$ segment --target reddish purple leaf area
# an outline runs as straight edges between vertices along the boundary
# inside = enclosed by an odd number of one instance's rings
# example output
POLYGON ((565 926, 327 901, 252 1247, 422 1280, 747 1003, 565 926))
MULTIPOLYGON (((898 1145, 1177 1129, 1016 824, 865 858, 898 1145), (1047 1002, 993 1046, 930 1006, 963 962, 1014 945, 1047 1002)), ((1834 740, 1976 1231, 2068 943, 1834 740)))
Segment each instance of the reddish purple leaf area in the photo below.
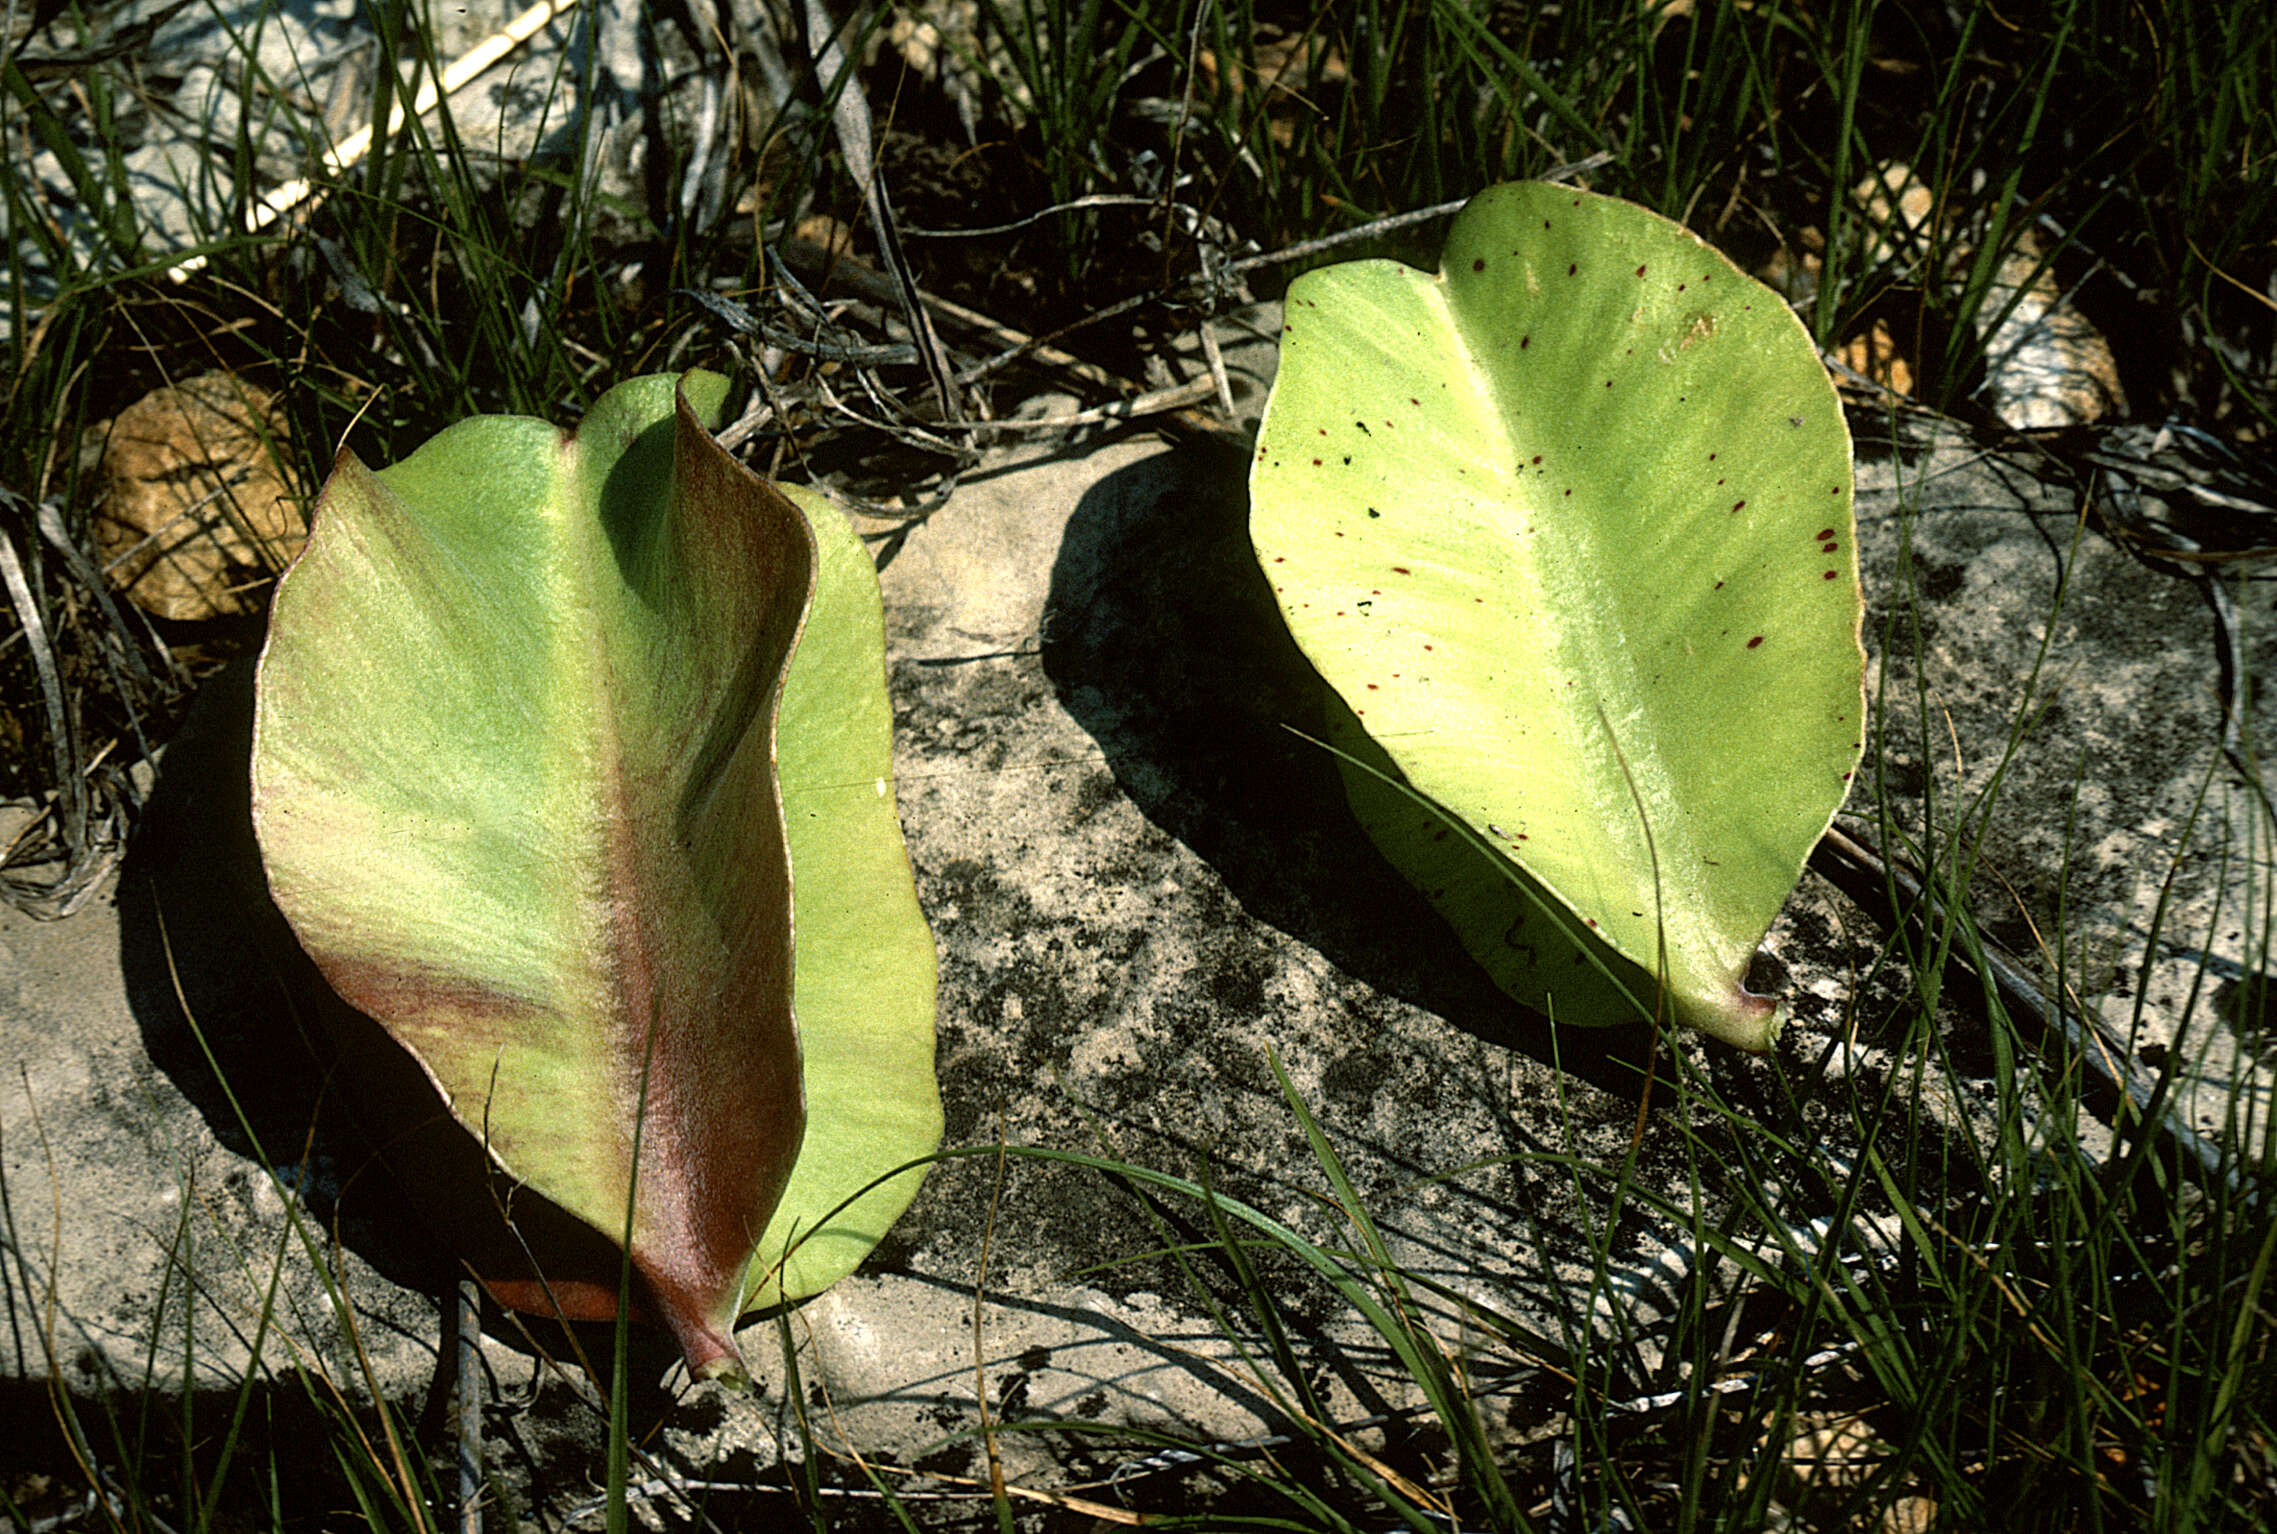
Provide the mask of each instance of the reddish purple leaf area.
MULTIPOLYGON (((474 477, 446 452, 379 477, 344 458, 321 500, 308 552, 283 582, 263 671, 255 771, 257 819, 277 901, 334 990, 408 1049, 464 1126, 511 1177, 613 1242, 627 1233, 649 1309, 672 1331, 697 1377, 743 1371, 733 1335, 747 1263, 791 1176, 806 1128, 799 1041, 792 1008, 792 877, 775 767, 775 714, 815 581, 814 537, 800 509, 721 450, 680 394, 673 422, 646 427, 598 409, 562 463, 610 466, 587 527, 531 507, 510 531, 446 509, 454 481, 474 477), (461 635, 470 636, 455 664, 538 701, 524 718, 439 667, 428 720, 412 687, 369 707, 438 754, 409 764, 375 800, 370 762, 398 740, 328 701, 371 681, 379 658, 461 635), (525 598, 537 615, 566 602, 592 631, 573 663, 592 668, 565 690, 547 666, 564 665, 513 616, 468 611, 466 598, 537 547, 577 573, 525 598), (428 911, 483 910, 484 931, 512 930, 511 871, 551 866, 577 877, 531 884, 531 917, 578 935, 535 973, 470 937, 454 962, 429 959, 428 911), (565 819, 501 796, 493 762, 516 751, 570 751, 592 771, 588 814, 565 819), (458 857, 455 841, 420 856, 426 884, 371 875, 427 825, 454 825, 491 859, 458 857)), ((587 1251, 561 1259, 478 1238, 466 1247, 499 1302, 581 1320, 615 1315, 617 1279, 587 1251)), ((461 1201, 476 1204, 494 1194, 477 1179, 461 1201)), ((539 444, 506 424, 497 442, 539 444)))

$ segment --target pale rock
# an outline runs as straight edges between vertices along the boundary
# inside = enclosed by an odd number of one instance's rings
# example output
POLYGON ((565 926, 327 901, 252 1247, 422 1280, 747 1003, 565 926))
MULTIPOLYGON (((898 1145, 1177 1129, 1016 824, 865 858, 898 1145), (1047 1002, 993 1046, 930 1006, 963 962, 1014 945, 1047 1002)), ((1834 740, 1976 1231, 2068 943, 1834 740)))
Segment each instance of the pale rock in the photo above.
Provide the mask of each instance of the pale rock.
POLYGON ((153 390, 89 433, 86 447, 96 456, 99 487, 94 529, 108 576, 119 591, 146 611, 164 619, 192 621, 257 611, 269 583, 298 553, 307 527, 298 496, 284 474, 288 439, 284 418, 269 392, 226 372, 213 372, 153 390))

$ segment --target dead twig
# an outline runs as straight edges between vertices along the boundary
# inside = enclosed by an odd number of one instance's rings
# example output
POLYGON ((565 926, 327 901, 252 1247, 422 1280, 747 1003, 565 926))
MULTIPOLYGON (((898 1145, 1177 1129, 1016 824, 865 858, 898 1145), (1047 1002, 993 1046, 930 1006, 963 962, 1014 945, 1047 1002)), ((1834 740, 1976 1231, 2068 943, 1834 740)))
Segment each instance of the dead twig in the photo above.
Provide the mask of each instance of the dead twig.
MULTIPOLYGON (((1308 258, 1350 244, 1365 241, 1459 212, 1470 201, 1469 197, 1380 218, 1344 231, 1233 262, 1228 270, 1236 274, 1308 258)), ((1562 183, 1611 163, 1615 156, 1602 150, 1578 161, 1554 167, 1536 179, 1552 183, 1562 183)))
POLYGON ((875 158, 872 118, 834 24, 822 0, 805 0, 802 12, 810 58, 825 96, 832 96, 833 129, 850 176, 861 189, 867 213, 892 282, 896 302, 912 332, 917 351, 932 384, 941 420, 955 420, 964 414, 961 393, 953 377, 945 351, 902 249, 897 221, 875 158))
MULTIPOLYGON (((2087 1012, 2051 1001, 2014 960, 1980 932, 1968 963, 1981 952, 1981 975, 2008 1013, 2039 1033, 2059 1037, 2092 1076, 2123 1099, 2137 1117, 2168 1140, 2205 1180, 2236 1179, 2235 1169, 2225 1170, 2221 1151, 2188 1126, 2166 1101, 2166 1092, 2137 1068, 2126 1042, 2087 1012)), ((1839 827, 1830 827, 1812 853, 1810 865, 1892 931, 1908 923, 1930 924, 1952 920, 1953 912, 1940 894, 1904 865, 1885 859, 1865 841, 1839 827)))
MULTIPOLYGON (((1001 346, 1072 383, 1088 389, 1119 393, 1136 392, 1129 384, 1109 372, 988 316, 942 297, 920 290, 916 296, 926 311, 966 337, 1001 346)), ((782 241, 781 255, 790 267, 814 277, 825 273, 861 300, 889 307, 899 302, 899 292, 890 280, 860 261, 838 255, 811 241, 793 238, 782 241)), ((967 374, 963 380, 967 385, 984 375, 967 374)))
POLYGON ((460 1534, 483 1534, 483 1364, 481 1349, 480 1287, 473 1279, 460 1279, 455 1290, 456 1355, 459 1392, 457 1458, 460 1534))

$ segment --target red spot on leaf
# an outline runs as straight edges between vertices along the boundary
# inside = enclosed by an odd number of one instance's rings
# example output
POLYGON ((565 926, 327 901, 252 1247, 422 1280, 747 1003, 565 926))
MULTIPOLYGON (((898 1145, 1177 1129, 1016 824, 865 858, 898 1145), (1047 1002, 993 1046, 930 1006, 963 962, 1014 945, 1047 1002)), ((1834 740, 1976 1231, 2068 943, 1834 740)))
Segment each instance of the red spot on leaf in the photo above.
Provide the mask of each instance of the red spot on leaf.
POLYGON ((1412 573, 1409 567, 1393 566, 1392 568, 1395 573, 1404 575, 1412 573))
POLYGON ((1578 270, 1577 263, 1569 263, 1568 276, 1576 275, 1578 270))
POLYGON ((1646 276, 1647 266, 1641 264, 1636 268, 1635 275, 1640 279, 1646 276))
POLYGON ((1526 335, 1522 335, 1519 345, 1521 350, 1527 349, 1530 345, 1530 334, 1526 335))
POLYGON ((1764 642, 1764 636, 1757 635, 1750 638, 1747 642, 1747 648, 1752 649, 1759 647, 1764 642))
POLYGON ((1746 501, 1743 497, 1742 499, 1735 501, 1732 507, 1732 510, 1735 514, 1745 506, 1746 501))
POLYGON ((1838 571, 1830 569, 1824 572, 1823 578, 1827 580, 1834 580, 1838 578, 1838 571))
POLYGON ((1825 541, 1834 539, 1836 535, 1836 530, 1830 527, 1820 530, 1815 536, 1815 541, 1825 541))
POLYGON ((1830 554, 1837 551, 1837 543, 1830 541, 1822 545, 1821 552, 1830 554))
POLYGON ((1484 258, 1474 259, 1472 270, 1475 272, 1484 272, 1486 265, 1484 258))

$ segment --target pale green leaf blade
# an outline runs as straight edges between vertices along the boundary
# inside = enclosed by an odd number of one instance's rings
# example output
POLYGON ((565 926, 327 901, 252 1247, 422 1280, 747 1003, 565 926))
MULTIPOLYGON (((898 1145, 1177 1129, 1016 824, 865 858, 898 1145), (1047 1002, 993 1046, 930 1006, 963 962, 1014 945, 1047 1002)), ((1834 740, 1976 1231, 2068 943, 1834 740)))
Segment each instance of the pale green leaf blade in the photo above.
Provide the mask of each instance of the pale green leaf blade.
MULTIPOLYGON (((1412 786, 1496 846, 1582 925, 1646 972, 1665 971, 1679 1016, 1736 1043, 1764 1047, 1777 1022, 1741 984, 1750 956, 1846 790, 1862 745, 1862 654, 1848 436, 1834 392, 1803 330, 1777 298, 1679 226, 1627 204, 1542 184, 1490 188, 1455 221, 1438 276, 1380 261, 1310 272, 1290 288, 1281 364, 1252 469, 1252 540, 1298 644, 1412 786)), ((1491 933, 1470 901, 1442 904, 1475 953, 1505 948, 1506 912, 1491 933)), ((1542 971, 1501 964, 1497 977, 1537 1005, 1552 993, 1542 971)), ((1388 844, 1413 841, 1373 812, 1371 830, 1388 844)), ((1556 1012, 1586 1022, 1597 1003, 1556 1012)))
POLYGON ((811 520, 818 548, 816 595, 808 624, 785 684, 779 733, 779 768, 791 849, 797 918, 796 989, 809 1113, 806 1140, 789 1186, 758 1246, 746 1308, 818 1292, 852 1270, 915 1196, 922 1174, 913 1170, 869 1191, 843 1211, 837 1206, 895 1167, 930 1154, 940 1143, 942 1112, 934 1068, 936 956, 931 932, 920 908, 896 810, 880 590, 870 555, 838 509, 813 490, 785 487, 811 520))

